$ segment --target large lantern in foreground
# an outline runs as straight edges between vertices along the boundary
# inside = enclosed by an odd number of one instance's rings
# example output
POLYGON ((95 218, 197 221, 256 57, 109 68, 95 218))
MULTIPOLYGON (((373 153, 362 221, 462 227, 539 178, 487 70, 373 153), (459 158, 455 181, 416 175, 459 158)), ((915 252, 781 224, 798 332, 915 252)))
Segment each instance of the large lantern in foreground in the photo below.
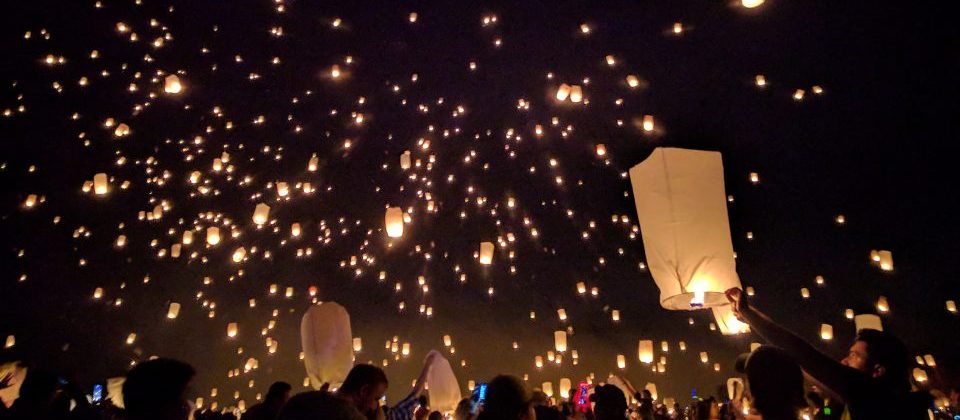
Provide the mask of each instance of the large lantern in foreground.
POLYGON ((629 171, 649 269, 661 293, 660 302, 665 309, 685 310, 728 305, 724 290, 742 286, 735 270, 735 260, 728 220, 721 153, 673 148, 656 148, 648 158, 629 171))
POLYGON ((346 310, 338 304, 333 302, 327 302, 322 304, 311 306, 304 315, 301 322, 302 349, 304 354, 304 364, 312 387, 318 390, 325 382, 334 387, 343 382, 353 365, 352 335, 349 316, 346 310))
POLYGON ((429 369, 426 380, 429 387, 431 409, 442 412, 451 412, 455 410, 462 397, 458 381, 448 360, 435 350, 432 350, 428 356, 433 355, 430 369, 429 369))

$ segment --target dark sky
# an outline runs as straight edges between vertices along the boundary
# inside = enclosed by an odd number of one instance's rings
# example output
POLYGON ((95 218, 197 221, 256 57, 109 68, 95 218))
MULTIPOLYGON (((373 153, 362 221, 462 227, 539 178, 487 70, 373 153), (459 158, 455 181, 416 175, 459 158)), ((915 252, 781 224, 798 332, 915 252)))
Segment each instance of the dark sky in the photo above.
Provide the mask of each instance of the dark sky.
POLYGON ((960 317, 945 310, 946 299, 960 300, 955 157, 960 37, 952 14, 938 7, 911 2, 770 0, 752 11, 726 2, 628 1, 361 2, 285 1, 283 14, 272 1, 105 2, 38 0, 3 7, 0 107, 13 115, 1 117, 0 336, 16 335, 16 346, 2 354, 57 369, 85 386, 122 374, 131 362, 155 355, 180 358, 198 367, 196 395, 230 406, 236 389, 248 403, 274 379, 302 383, 298 324, 314 284, 320 299, 340 302, 351 314, 353 333, 365 342, 358 361, 389 362, 390 402, 405 393, 427 351, 452 334, 457 353, 448 355, 461 382, 486 379, 497 373, 529 374, 530 386, 593 374, 601 381, 614 369, 616 354, 628 355, 627 375, 636 383, 656 382, 661 395, 687 400, 693 388, 708 396, 732 374, 733 359, 757 338, 710 332, 711 314, 664 311, 651 276, 637 266, 645 259, 640 238, 627 237, 637 218, 623 173, 660 145, 722 151, 732 230, 742 282, 757 289, 756 305, 830 354, 841 357, 855 332, 842 310, 870 313, 881 294, 891 302, 884 327, 905 339, 912 353, 936 356, 939 379, 956 385, 960 363, 960 317), (204 249, 201 231, 179 259, 156 255, 178 241, 185 229, 210 227, 207 212, 233 221, 240 236, 204 249), (533 359, 552 348, 552 331, 569 326, 580 363, 535 370, 533 359), (666 373, 657 374, 635 360, 638 338, 670 342, 666 373), (417 209, 404 236, 390 247, 382 226, 386 204, 417 209), (516 235, 488 268, 472 258, 479 243, 516 235), (559 104, 552 96, 560 82, 583 84, 588 105, 559 104), (99 171, 115 177, 110 194, 98 198, 80 188, 99 171), (897 269, 885 274, 867 261, 871 249, 892 250, 897 269), (258 202, 270 203, 275 224, 257 231, 249 218, 258 202), (165 96, 156 71, 180 72, 184 93, 165 96), (435 154, 434 167, 401 172, 398 156, 407 149, 424 162, 435 154), (396 335, 413 345, 413 355, 396 361, 382 344, 396 335), (171 206, 159 221, 137 221, 137 211, 153 209, 162 199, 171 206), (236 169, 232 177, 209 169, 224 149, 236 169), (102 124, 111 117, 130 126, 132 134, 119 140, 102 124), (632 122, 648 113, 658 121, 656 134, 644 133, 632 122), (228 379, 250 356, 260 361, 260 370, 228 379), (278 203, 273 181, 290 182, 292 199, 278 203), (203 197, 187 178, 196 169, 212 191, 203 197), (600 288, 597 298, 576 295, 577 281, 600 288), (248 249, 249 261, 236 265, 229 258, 238 245, 248 249), (819 323, 835 326, 833 342, 818 340, 819 323), (631 91, 623 80, 629 73, 643 78, 647 86, 631 91), (184 305, 177 320, 164 319, 169 301, 184 305), (240 336, 229 341, 224 333, 228 322, 239 322, 240 336), (418 192, 430 193, 439 210, 430 214, 418 192), (289 240, 290 223, 303 225, 303 238, 289 240), (304 170, 313 152, 321 160, 317 173, 304 170), (45 199, 32 209, 22 207, 29 193, 45 199), (293 187, 310 181, 317 191, 308 196, 293 187), (266 336, 280 341, 276 354, 267 354, 266 336), (363 273, 340 265, 356 255, 363 273), (139 40, 117 31, 117 22, 128 24, 139 40), (612 224, 611 215, 629 215, 630 224, 612 224), (47 54, 66 58, 63 64, 45 65, 47 54), (598 142, 607 145, 606 160, 593 153, 598 142), (328 76, 335 63, 345 72, 337 81, 328 76), (417 287, 422 274, 431 288, 425 296, 417 287), (271 318, 278 323, 265 337, 259 333, 271 318), (698 363, 699 351, 710 352, 711 365, 698 363), (168 32, 172 38, 156 49, 151 43, 168 32), (559 307, 571 316, 565 325, 556 320, 559 307), (296 258, 296 249, 309 247, 313 257, 296 258), (622 321, 611 323, 609 309, 620 309, 622 321), (113 247, 118 234, 128 237, 124 249, 113 247), (420 304, 432 307, 433 317, 419 315, 420 304), (675 21, 686 28, 679 37, 670 32, 675 21), (767 87, 754 86, 756 74, 765 75, 767 87), (280 296, 268 296, 269 284, 279 284, 280 296), (795 89, 806 90, 804 101, 792 100, 795 89), (752 186, 748 173, 758 172, 762 182, 752 186), (484 28, 482 18, 492 14, 498 21, 484 28), (543 139, 533 136, 536 124, 544 126, 543 139), (281 297, 285 287, 294 287, 294 298, 281 297), (96 287, 105 289, 101 300, 91 298, 96 287), (460 284, 457 264, 469 280, 460 284))

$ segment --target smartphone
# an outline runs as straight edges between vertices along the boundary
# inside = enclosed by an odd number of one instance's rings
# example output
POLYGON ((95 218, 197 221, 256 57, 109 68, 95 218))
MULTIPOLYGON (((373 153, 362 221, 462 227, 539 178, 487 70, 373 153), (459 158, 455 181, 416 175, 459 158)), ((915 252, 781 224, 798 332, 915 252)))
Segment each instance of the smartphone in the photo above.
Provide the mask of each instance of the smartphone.
POLYGON ((97 403, 101 402, 103 397, 103 385, 99 384, 95 384, 93 387, 92 399, 92 403, 96 404, 97 403))
POLYGON ((472 407, 471 413, 475 415, 479 413, 479 410, 485 401, 487 389, 487 383, 481 383, 476 385, 476 386, 471 397, 472 407))
POLYGON ((574 400, 576 409, 583 412, 588 412, 590 408, 589 397, 589 385, 587 382, 583 381, 578 384, 577 390, 574 396, 574 400))

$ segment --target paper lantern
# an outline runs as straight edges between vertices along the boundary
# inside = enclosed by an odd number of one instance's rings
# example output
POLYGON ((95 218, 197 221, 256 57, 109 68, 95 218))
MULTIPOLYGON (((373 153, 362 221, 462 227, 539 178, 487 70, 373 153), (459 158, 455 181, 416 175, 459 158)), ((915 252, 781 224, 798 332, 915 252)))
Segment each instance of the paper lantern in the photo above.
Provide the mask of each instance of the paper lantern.
POLYGON ((932 367, 936 367, 936 362, 934 358, 931 354, 927 354, 923 356, 923 359, 927 366, 932 367))
POLYGON ((743 379, 739 378, 728 378, 727 383, 728 398, 732 401, 739 401, 741 398, 744 390, 744 386, 743 379))
POLYGON ((353 350, 354 352, 358 352, 362 351, 362 338, 360 337, 354 337, 352 341, 353 346, 353 350))
POLYGON ((627 83, 630 88, 636 88, 639 86, 640 82, 638 77, 634 75, 629 75, 625 78, 627 83))
POLYGON ((617 355, 617 367, 620 369, 625 369, 626 367, 626 360, 624 355, 620 354, 621 355, 617 355))
POLYGON ((567 319, 567 315, 565 309, 561 308, 557 310, 559 320, 562 321, 566 321, 567 319))
POLYGON ((315 154, 314 153, 308 161, 307 170, 310 172, 316 172, 318 168, 319 163, 319 159, 317 155, 315 154))
POLYGON ((261 203, 256 205, 255 210, 253 216, 253 222, 258 225, 264 225, 268 220, 270 208, 267 204, 261 203))
POLYGON ((577 293, 582 295, 586 293, 586 286, 584 282, 579 282, 576 284, 577 292, 577 293))
POLYGON ((535 367, 539 369, 543 367, 543 360, 542 356, 538 355, 536 356, 535 357, 535 367))
POLYGON ((684 341, 680 341, 678 344, 679 349, 682 351, 686 351, 686 344, 684 341))
POLYGON ((892 271, 894 268, 894 264, 892 254, 892 252, 884 250, 881 250, 878 252, 879 256, 879 263, 881 270, 886 271, 892 271))
POLYGON ((881 313, 885 313, 889 311, 889 305, 886 297, 884 296, 880 296, 877 301, 876 306, 877 310, 881 313))
POLYGON ((277 193, 279 197, 285 197, 289 195, 289 183, 280 181, 276 183, 276 187, 277 193))
POLYGON ((570 93, 569 97, 571 102, 578 103, 582 101, 583 95, 581 86, 577 85, 572 85, 570 89, 570 93))
POLYGON ((178 243, 179 244, 175 244, 171 245, 171 257, 175 258, 179 258, 180 254, 181 256, 182 245, 178 243))
POLYGON ((765 86, 767 82, 766 81, 765 76, 761 74, 762 75, 756 75, 755 78, 755 82, 756 86, 761 87, 765 86))
POLYGON ((481 242, 480 245, 479 255, 479 259, 480 263, 484 265, 488 265, 492 264, 493 255, 494 247, 493 243, 489 242, 481 242))
POLYGON ((845 318, 852 320, 854 319, 855 314, 853 310, 848 308, 849 309, 845 309, 844 314, 845 318))
POLYGON ((652 340, 639 340, 638 347, 638 357, 641 362, 645 364, 649 364, 653 362, 654 356, 653 344, 652 340))
POLYGON ((238 325, 236 322, 232 322, 227 324, 227 337, 229 338, 233 338, 237 336, 238 332, 238 325))
POLYGON ((700 357, 700 361, 705 364, 708 363, 709 359, 708 354, 707 352, 700 352, 699 357, 700 357))
POLYGON ((820 336, 823 341, 828 341, 833 339, 833 329, 832 325, 823 323, 820 327, 820 336))
POLYGON ((167 314, 167 318, 170 319, 176 319, 178 316, 181 306, 179 303, 175 302, 171 302, 169 305, 167 314))
POLYGON ((301 321, 301 329, 302 349, 304 353, 304 363, 311 386, 315 389, 319 389, 322 384, 327 383, 334 387, 343 382, 353 365, 352 338, 349 315, 343 307, 334 302, 326 302, 319 305, 313 305, 305 313, 301 321))
POLYGON ((182 90, 183 87, 177 75, 171 74, 166 76, 164 80, 164 92, 170 94, 179 94, 182 90))
POLYGON ((106 387, 108 399, 110 400, 113 405, 121 409, 125 408, 123 400, 123 387, 126 377, 113 377, 107 379, 106 387))
POLYGON ((748 324, 739 321, 733 311, 730 305, 712 307, 712 312, 715 318, 716 323, 723 335, 733 335, 750 332, 750 328, 748 324))
POLYGON ((109 187, 108 178, 105 173, 96 173, 93 178, 93 190, 96 195, 106 195, 109 191, 109 187))
POLYGON ((948 312, 956 314, 958 312, 956 303, 952 300, 947 300, 946 303, 946 309, 948 312))
POLYGON ((880 259, 880 256, 879 251, 875 250, 871 250, 870 253, 870 257, 871 261, 875 263, 879 263, 880 259))
POLYGON ((567 336, 566 331, 560 330, 554 332, 555 344, 555 348, 557 352, 565 352, 567 349, 567 336))
POLYGON ((612 309, 611 314, 612 321, 616 322, 620 321, 620 311, 618 310, 613 310, 612 309))
POLYGON ((801 288, 801 297, 805 299, 807 299, 811 296, 810 295, 809 289, 805 288, 801 288))
POLYGON ((881 319, 879 316, 872 314, 862 314, 854 316, 854 319, 856 331, 858 332, 864 329, 873 329, 883 331, 881 319))
POLYGON ((928 379, 927 373, 922 369, 918 367, 913 369, 912 374, 915 381, 919 383, 923 383, 927 381, 928 379))
POLYGON ((411 153, 410 151, 406 151, 400 155, 400 165, 401 169, 406 170, 410 168, 411 166, 411 153))
POLYGON ((402 236, 404 227, 403 224, 403 210, 399 207, 387 207, 385 215, 385 224, 388 237, 397 238, 402 236))
POLYGON ((208 227, 206 234, 206 240, 209 245, 215 245, 219 243, 221 239, 220 236, 220 232, 218 227, 208 227))
POLYGON ((654 117, 651 115, 644 115, 643 118, 642 122, 642 126, 643 130, 647 132, 651 132, 654 131, 655 127, 654 117))
POLYGON ((721 153, 671 148, 656 148, 648 158, 629 171, 649 269, 660 291, 660 302, 665 309, 684 310, 729 304, 724 292, 728 289, 742 286, 735 269, 735 260, 730 233, 724 184, 721 153))
POLYGON ((243 247, 239 247, 233 252, 232 257, 233 262, 238 263, 243 261, 246 255, 246 249, 243 247))
POLYGON ((741 0, 741 5, 746 8, 755 8, 761 5, 766 1, 764 0, 741 0))
POLYGON ((7 349, 14 347, 16 343, 16 340, 14 335, 8 335, 6 338, 4 348, 7 349))
POLYGON ((655 384, 651 382, 652 383, 647 383, 643 388, 651 393, 651 398, 654 400, 658 400, 658 395, 657 388, 655 384))
POLYGON ((565 101, 569 96, 571 92, 571 87, 566 84, 561 84, 558 89, 555 96, 558 101, 565 101))
POLYGON ((600 157, 606 156, 607 152, 606 146, 603 144, 597 144, 595 150, 596 150, 596 154, 599 158, 600 157))
POLYGON ((136 341, 137 335, 136 333, 130 333, 127 337, 125 341, 127 345, 131 345, 136 341))
POLYGON ((24 208, 31 208, 35 206, 38 198, 36 194, 29 194, 23 204, 24 208))
POLYGON ((126 123, 122 123, 118 125, 117 126, 114 131, 114 135, 117 137, 124 137, 130 134, 130 128, 126 123))
POLYGON ((476 384, 474 380, 468 380, 467 384, 468 390, 472 392, 475 388, 476 384))
POLYGON ((462 397, 458 381, 448 360, 435 350, 433 350, 427 354, 428 359, 432 357, 431 366, 427 375, 426 382, 429 387, 430 405, 432 411, 451 412, 455 410, 462 397))
POLYGON ((661 341, 661 351, 665 353, 669 351, 669 344, 668 342, 664 340, 665 341, 661 341))
POLYGON ((181 243, 185 245, 189 245, 192 244, 193 240, 193 231, 188 230, 183 232, 181 243))
POLYGON ((300 223, 293 223, 291 226, 291 237, 298 237, 301 235, 302 229, 300 223))
POLYGON ((552 397, 553 395, 553 390, 552 383, 550 382, 543 382, 541 388, 542 388, 542 392, 548 397, 552 397))

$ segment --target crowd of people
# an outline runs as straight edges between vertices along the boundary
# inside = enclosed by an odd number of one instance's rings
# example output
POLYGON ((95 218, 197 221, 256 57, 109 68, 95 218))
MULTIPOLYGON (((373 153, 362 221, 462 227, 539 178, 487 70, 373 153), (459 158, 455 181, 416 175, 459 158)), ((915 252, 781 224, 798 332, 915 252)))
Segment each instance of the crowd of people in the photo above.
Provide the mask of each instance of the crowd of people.
MULTIPOLYGON (((441 420, 619 420, 624 419, 657 420, 673 419, 706 420, 756 419, 773 420, 822 419, 858 420, 869 419, 955 419, 959 394, 955 387, 949 394, 949 403, 936 405, 930 392, 916 390, 911 386, 909 356, 906 346, 890 333, 870 329, 860 330, 845 359, 834 361, 748 303, 739 288, 726 292, 736 316, 769 343, 740 358, 736 364, 745 388, 721 399, 701 399, 684 407, 657 402, 648 390, 637 391, 627 379, 617 376, 617 384, 594 384, 588 394, 558 401, 538 389, 531 390, 517 376, 499 375, 486 382, 482 401, 476 396, 463 399, 452 413, 431 410, 426 380, 431 364, 429 356, 409 395, 389 407, 383 401, 390 382, 382 369, 368 364, 357 364, 336 389, 326 384, 318 390, 291 395, 292 385, 280 381, 272 384, 262 401, 241 413, 197 409, 187 396, 195 371, 190 365, 173 359, 155 359, 139 363, 129 371, 122 388, 123 410, 108 401, 92 405, 82 391, 50 372, 32 367, 20 387, 18 399, 0 404, 0 420, 90 419, 111 420, 322 420, 441 420)), ((10 378, 0 378, 0 390, 8 385, 10 378)))

